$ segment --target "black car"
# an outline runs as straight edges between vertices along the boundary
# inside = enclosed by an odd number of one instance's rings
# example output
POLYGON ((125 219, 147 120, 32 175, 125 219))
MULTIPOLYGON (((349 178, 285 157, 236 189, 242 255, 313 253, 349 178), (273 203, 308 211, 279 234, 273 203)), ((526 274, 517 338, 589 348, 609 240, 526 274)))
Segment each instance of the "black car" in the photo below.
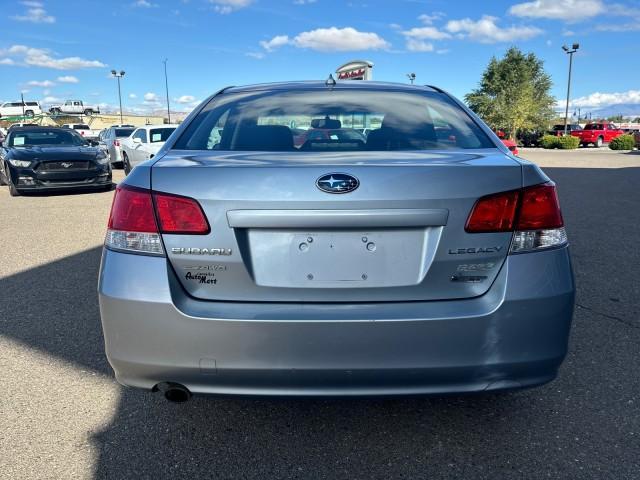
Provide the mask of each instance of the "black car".
POLYGON ((27 191, 75 188, 110 189, 112 185, 112 173, 108 158, 105 152, 85 139, 74 130, 49 127, 12 128, 0 146, 0 185, 7 184, 11 195, 16 196, 27 191))
MULTIPOLYGON (((559 136, 563 136, 565 129, 565 124, 555 124, 549 132, 550 135, 559 136)), ((571 133, 573 131, 579 131, 583 129, 579 124, 573 123, 567 123, 567 133, 571 133)))

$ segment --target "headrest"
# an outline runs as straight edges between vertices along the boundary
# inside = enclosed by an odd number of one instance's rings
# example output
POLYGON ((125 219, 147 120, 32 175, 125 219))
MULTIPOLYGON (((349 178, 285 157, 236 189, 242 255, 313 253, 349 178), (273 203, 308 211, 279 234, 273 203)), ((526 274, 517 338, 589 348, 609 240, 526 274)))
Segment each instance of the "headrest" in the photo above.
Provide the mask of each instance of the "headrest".
POLYGON ((286 126, 276 125, 264 125, 262 126, 252 126, 239 128, 233 146, 233 150, 245 150, 258 151, 262 150, 269 151, 280 151, 293 150, 294 147, 292 131, 286 126))

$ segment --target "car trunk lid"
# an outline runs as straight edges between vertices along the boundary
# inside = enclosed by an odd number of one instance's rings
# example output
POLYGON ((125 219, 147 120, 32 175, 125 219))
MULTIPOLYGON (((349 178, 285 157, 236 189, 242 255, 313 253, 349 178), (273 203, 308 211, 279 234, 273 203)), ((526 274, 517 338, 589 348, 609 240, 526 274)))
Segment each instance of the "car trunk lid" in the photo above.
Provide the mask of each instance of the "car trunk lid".
POLYGON ((152 170, 153 190, 192 197, 200 203, 211 227, 208 235, 162 235, 169 261, 187 292, 198 299, 236 301, 327 302, 411 301, 467 298, 483 294, 488 289, 505 259, 511 237, 510 232, 467 234, 463 228, 476 199, 483 195, 520 188, 522 183, 520 163, 493 149, 481 151, 293 153, 228 152, 210 153, 174 151, 157 161, 152 170), (337 195, 322 191, 317 185, 318 179, 332 173, 352 176, 360 182, 352 192, 337 195))

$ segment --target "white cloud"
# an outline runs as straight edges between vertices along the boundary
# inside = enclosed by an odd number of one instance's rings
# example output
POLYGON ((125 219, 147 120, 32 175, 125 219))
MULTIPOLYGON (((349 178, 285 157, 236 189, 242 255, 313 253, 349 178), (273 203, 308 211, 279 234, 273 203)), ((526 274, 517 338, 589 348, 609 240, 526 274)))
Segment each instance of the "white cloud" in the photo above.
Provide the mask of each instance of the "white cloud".
POLYGON ((298 5, 302 5, 315 3, 318 0, 294 0, 293 3, 293 4, 298 5))
POLYGON ((600 31, 609 32, 619 32, 640 31, 640 18, 637 22, 632 23, 610 24, 602 24, 596 26, 596 30, 600 31))
POLYGON ((57 81, 61 83, 67 83, 74 84, 79 83, 79 81, 77 77, 69 75, 65 76, 61 76, 57 77, 57 81))
POLYGON ((62 103, 64 100, 60 98, 52 96, 45 96, 41 101, 42 103, 49 104, 62 103))
POLYGON ((371 50, 385 49, 390 47, 389 43, 375 33, 371 32, 361 32, 351 27, 341 28, 331 27, 329 28, 321 28, 314 30, 300 33, 292 40, 292 44, 299 48, 307 48, 319 51, 348 51, 371 50))
POLYGON ((134 7, 145 8, 149 8, 158 7, 158 5, 154 3, 152 3, 146 0, 137 0, 131 5, 134 7))
POLYGON ((619 104, 640 104, 640 90, 629 90, 625 92, 620 92, 608 93, 596 92, 589 95, 577 98, 571 101, 570 104, 573 107, 589 107, 593 108, 619 104))
POLYGON ((175 102, 179 104, 189 104, 195 102, 195 97, 190 95, 184 95, 176 99, 174 99, 175 102))
POLYGON ((27 85, 33 87, 38 87, 47 88, 51 87, 55 85, 55 83, 49 80, 39 81, 33 80, 28 82, 27 81, 27 85))
POLYGON ((86 68, 97 68, 107 66, 103 63, 96 60, 88 60, 78 57, 74 57, 54 58, 49 50, 29 47, 24 45, 14 45, 6 49, 0 49, 0 56, 5 56, 12 57, 19 60, 22 65, 56 69, 61 70, 68 70, 86 68))
POLYGON ((1 59, 0 60, 0 65, 14 65, 15 63, 13 59, 9 58, 3 58, 1 59))
POLYGON ((278 35, 267 41, 260 41, 259 43, 266 51, 271 52, 276 49, 289 43, 289 37, 286 35, 278 35))
POLYGON ((505 28, 499 27, 496 23, 498 19, 492 16, 484 15, 481 19, 477 21, 467 18, 447 22, 446 27, 447 31, 461 38, 465 38, 482 43, 510 42, 520 40, 526 40, 544 33, 539 28, 531 26, 512 26, 505 28))
POLYGON ((285 45, 292 45, 298 48, 307 48, 319 51, 347 51, 370 50, 384 49, 390 47, 389 43, 375 33, 369 32, 361 32, 351 27, 341 28, 332 27, 328 28, 320 28, 312 31, 302 32, 291 39, 286 35, 278 35, 267 41, 261 41, 260 44, 267 52, 271 52, 285 45))
POLYGON ((434 51, 434 46, 432 43, 412 38, 408 38, 406 44, 407 50, 414 52, 430 52, 434 51))
POLYGON ((442 31, 435 27, 431 26, 426 26, 424 27, 418 27, 402 32, 405 37, 424 40, 426 39, 433 40, 439 40, 451 38, 451 34, 442 31))
POLYGON ((160 101, 159 97, 156 93, 150 92, 146 92, 148 93, 145 93, 143 98, 144 98, 145 103, 156 103, 160 101))
POLYGON ((265 56, 265 54, 261 52, 248 52, 244 54, 246 55, 245 56, 260 60, 261 58, 262 60, 265 56))
POLYGON ((431 25, 434 21, 442 19, 445 15, 443 12, 434 12, 431 14, 423 14, 418 17, 418 19, 426 25, 431 25))
POLYGON ((513 5, 509 10, 510 14, 521 17, 553 19, 574 22, 597 16, 605 12, 606 10, 602 0, 536 0, 513 5))
POLYGON ((246 7, 250 5, 254 0, 209 0, 209 3, 213 4, 215 11, 221 14, 228 14, 232 12, 246 7))
POLYGON ((127 96, 131 99, 136 99, 137 97, 137 95, 133 93, 131 93, 127 96))
POLYGON ((35 23, 55 23, 56 20, 54 16, 48 15, 44 7, 43 3, 36 1, 23 1, 22 4, 28 8, 23 15, 17 15, 10 17, 12 20, 35 23))

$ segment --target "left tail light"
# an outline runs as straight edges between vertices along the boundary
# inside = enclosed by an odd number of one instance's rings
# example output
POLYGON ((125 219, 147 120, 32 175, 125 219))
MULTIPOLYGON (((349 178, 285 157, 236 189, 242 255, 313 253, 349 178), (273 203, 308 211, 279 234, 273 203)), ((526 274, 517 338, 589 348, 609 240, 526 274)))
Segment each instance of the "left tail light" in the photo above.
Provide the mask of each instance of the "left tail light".
POLYGON ((155 192, 145 189, 123 185, 116 188, 108 223, 108 228, 105 242, 106 246, 115 250, 155 255, 164 255, 160 234, 178 234, 201 235, 208 234, 210 230, 209 225, 202 209, 196 200, 187 197, 155 192))

